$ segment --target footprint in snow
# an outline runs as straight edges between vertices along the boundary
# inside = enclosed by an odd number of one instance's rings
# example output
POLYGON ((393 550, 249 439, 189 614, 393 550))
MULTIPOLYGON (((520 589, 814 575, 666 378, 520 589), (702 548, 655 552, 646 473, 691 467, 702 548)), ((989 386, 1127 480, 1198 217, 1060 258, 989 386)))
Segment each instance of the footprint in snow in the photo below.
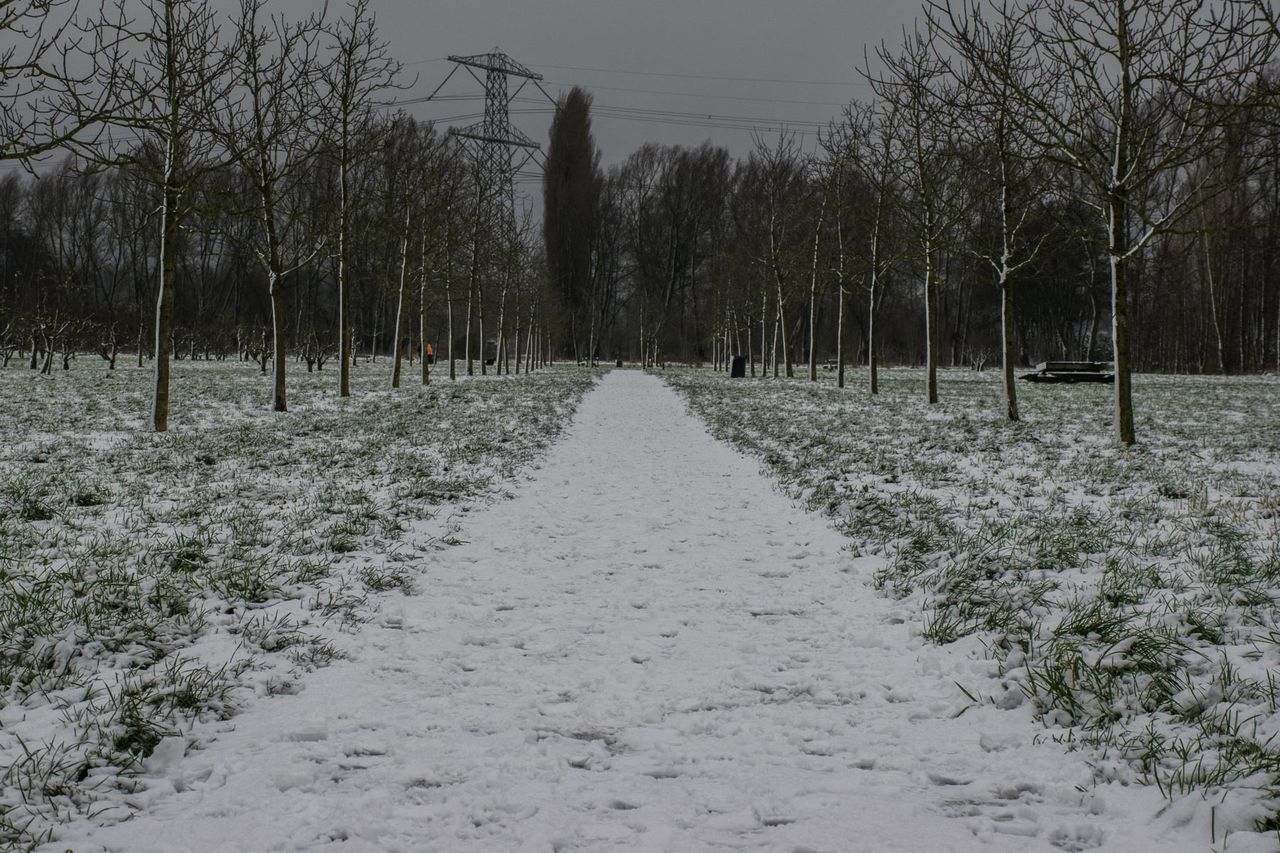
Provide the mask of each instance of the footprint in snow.
POLYGON ((663 780, 679 778, 682 774, 676 767, 664 766, 642 772, 644 776, 659 780, 663 780))
POLYGON ((784 809, 777 805, 761 806, 753 806, 752 811, 758 822, 765 827, 777 827, 789 825, 797 822, 797 818, 784 809))
POLYGON ((947 774, 932 772, 927 773, 928 781, 935 785, 944 787, 963 786, 970 784, 972 780, 963 778, 956 775, 947 774))

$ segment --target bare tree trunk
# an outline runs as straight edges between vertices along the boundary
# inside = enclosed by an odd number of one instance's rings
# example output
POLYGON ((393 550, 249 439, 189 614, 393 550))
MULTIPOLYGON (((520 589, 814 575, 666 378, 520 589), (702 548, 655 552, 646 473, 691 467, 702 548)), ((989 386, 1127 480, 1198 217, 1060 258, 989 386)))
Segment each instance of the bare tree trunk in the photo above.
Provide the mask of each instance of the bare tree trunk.
POLYGON ((781 319, 779 311, 775 311, 774 321, 772 335, 771 353, 772 363, 772 372, 773 378, 779 378, 779 328, 781 323, 781 319))
POLYGON ((778 328, 779 332, 778 336, 781 346, 782 358, 785 368, 785 374, 787 378, 794 378, 794 370, 789 347, 788 335, 786 326, 782 291, 780 284, 777 291, 778 328))
MULTIPOLYGON (((1128 323, 1127 260, 1125 256, 1128 251, 1127 212, 1127 197, 1124 188, 1113 188, 1109 202, 1109 250, 1112 282, 1113 346, 1115 381, 1114 389, 1115 399, 1114 423, 1116 438, 1122 445, 1133 445, 1136 440, 1132 404, 1130 352, 1128 323)), ((1117 164, 1117 171, 1125 167, 1122 162, 1117 164)))
POLYGON ((455 335, 454 326, 454 307, 450 288, 446 292, 447 308, 447 353, 449 365, 449 376, 450 380, 456 380, 456 365, 454 345, 454 339, 455 335))
POLYGON ((760 345, 760 375, 762 379, 768 376, 767 346, 767 340, 766 329, 768 328, 767 321, 767 304, 768 300, 767 289, 762 287, 761 294, 761 310, 760 314, 761 322, 760 345))
POLYGON ((482 278, 478 278, 476 282, 476 291, 475 300, 477 321, 478 357, 481 375, 487 375, 487 343, 484 331, 484 319, 483 312, 484 302, 483 295, 482 278))
POLYGON ((869 293, 869 307, 867 337, 867 344, 869 375, 869 393, 874 395, 879 393, 878 380, 878 346, 877 337, 878 289, 878 277, 873 263, 869 293))
POLYGON ((596 336, 596 324, 595 293, 593 289, 589 305, 591 314, 590 317, 587 353, 588 366, 595 366, 596 336))
POLYGON ((467 376, 474 376, 474 363, 472 353, 472 324, 474 284, 472 281, 469 286, 466 306, 464 344, 464 354, 467 376))
POLYGON ((418 329, 421 363, 421 385, 430 385, 430 359, 428 351, 429 345, 427 334, 427 296, 426 285, 427 279, 426 256, 426 231, 424 227, 421 239, 419 272, 418 329))
POLYGON ((350 369, 353 354, 349 337, 349 289, 347 279, 347 259, 349 236, 349 157, 349 130, 347 126, 348 118, 344 112, 342 119, 342 136, 339 160, 339 207, 337 297, 338 330, 339 397, 350 397, 350 369))
POLYGON ((845 290, 841 281, 838 296, 837 329, 836 358, 837 364, 837 386, 842 389, 845 385, 845 355, 844 351, 845 345, 844 339, 845 331, 845 313, 846 295, 845 290))
POLYGON ((816 291, 818 275, 818 265, 821 230, 824 222, 828 195, 824 192, 819 214, 814 234, 811 271, 809 326, 809 350, 808 354, 809 382, 817 382, 816 346, 817 332, 817 306, 816 291))
POLYGON ((480 233, 480 222, 482 214, 483 199, 479 189, 477 189, 476 209, 474 215, 472 225, 471 257, 468 278, 468 287, 466 309, 466 323, 464 341, 466 372, 469 377, 474 375, 471 334, 472 328, 473 306, 479 273, 479 265, 480 249, 479 245, 480 233))
POLYGON ((534 365, 534 354, 535 334, 537 323, 536 306, 531 304, 529 311, 529 317, 528 328, 526 332, 525 359, 525 371, 526 375, 532 372, 534 365))
MULTIPOLYGON (((927 400, 928 404, 936 404, 938 400, 937 374, 938 366, 938 349, 937 272, 935 268, 934 247, 931 239, 926 238, 924 247, 925 261, 925 279, 924 283, 925 293, 927 400)), ((926 229, 931 229, 934 223, 928 219, 925 224, 926 229)))
POLYGON ((502 375, 506 356, 506 316, 505 304, 509 283, 509 268, 508 270, 500 294, 498 319, 497 324, 497 352, 495 352, 495 371, 496 375, 502 375))
POLYGON ((878 374, 878 345, 877 330, 878 310, 882 297, 883 284, 880 279, 880 232, 884 198, 882 191, 877 197, 876 216, 871 235, 871 250, 869 274, 869 309, 866 341, 869 371, 869 393, 875 395, 879 393, 878 374))
POLYGON ((1204 223, 1202 214, 1201 245, 1203 255, 1212 326, 1214 333, 1217 352, 1217 367, 1219 373, 1225 375, 1227 371, 1225 351, 1225 337, 1219 307, 1218 283, 1214 273, 1209 241, 1208 226, 1204 223))
POLYGON ((1001 328, 1003 383, 1007 408, 1007 416, 1010 421, 1020 420, 1017 399, 1015 369, 1015 335, 1011 286, 1003 272, 1000 284, 1001 298, 1001 328))
POLYGON ((1100 323, 1101 309, 1097 297, 1095 285, 1096 281, 1096 274, 1094 257, 1091 251, 1089 257, 1090 276, 1089 281, 1089 295, 1091 310, 1091 318, 1087 341, 1087 350, 1085 354, 1085 360, 1092 360, 1096 351, 1097 334, 1100 323))
POLYGON ((520 293, 519 287, 517 287, 515 304, 514 309, 514 374, 518 376, 521 371, 522 345, 522 338, 520 293))
MULTIPOLYGON (((155 330, 155 357, 154 392, 152 416, 153 428, 156 432, 167 432, 170 407, 171 352, 176 268, 176 242, 178 227, 176 206, 178 202, 177 194, 172 185, 172 168, 171 159, 174 155, 172 149, 166 153, 166 177, 163 192, 164 197, 161 215, 160 277, 158 288, 155 330)), ((169 144, 170 150, 174 143, 171 138, 169 144)))
POLYGON ((408 268, 408 232, 410 220, 410 209, 407 201, 400 250, 400 264, 398 288, 393 337, 393 357, 392 388, 396 389, 400 388, 402 368, 402 331, 404 323, 403 310, 408 268))

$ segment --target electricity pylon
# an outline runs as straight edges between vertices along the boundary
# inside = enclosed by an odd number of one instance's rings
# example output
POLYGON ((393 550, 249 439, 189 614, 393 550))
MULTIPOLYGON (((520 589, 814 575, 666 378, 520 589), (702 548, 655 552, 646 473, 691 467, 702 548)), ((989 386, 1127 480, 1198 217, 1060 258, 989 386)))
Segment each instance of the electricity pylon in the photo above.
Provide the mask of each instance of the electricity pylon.
POLYGON ((467 56, 451 55, 447 59, 456 64, 453 73, 464 67, 485 89, 484 117, 480 122, 461 128, 450 128, 450 134, 464 140, 473 157, 476 183, 484 219, 500 233, 504 245, 511 245, 516 235, 514 175, 540 151, 540 146, 511 124, 510 104, 530 81, 546 95, 540 83, 543 77, 495 48, 491 53, 467 56), (523 80, 514 92, 510 91, 509 77, 523 80), (484 71, 483 80, 477 72, 484 71))
MULTIPOLYGON (((491 53, 467 56, 449 55, 455 66, 427 100, 432 99, 459 69, 464 68, 485 90, 484 120, 466 127, 450 129, 450 135, 460 139, 471 154, 477 207, 475 240, 481 232, 495 235, 504 258, 502 296, 500 304, 504 304, 520 236, 515 213, 515 175, 539 152, 540 146, 510 123, 510 104, 530 82, 554 104, 554 100, 541 85, 542 77, 495 48, 491 53), (522 81, 514 92, 510 92, 509 77, 522 81)), ((486 346, 482 313, 484 302, 482 295, 477 301, 481 348, 480 371, 486 373, 486 346)), ((473 245, 471 281, 481 288, 482 277, 478 277, 479 239, 473 245)), ((467 348, 467 372, 472 373, 469 342, 467 348)), ((502 343, 495 358, 502 358, 502 343)), ((470 318, 470 290, 467 313, 470 318)), ((468 341, 471 322, 468 318, 468 341)))

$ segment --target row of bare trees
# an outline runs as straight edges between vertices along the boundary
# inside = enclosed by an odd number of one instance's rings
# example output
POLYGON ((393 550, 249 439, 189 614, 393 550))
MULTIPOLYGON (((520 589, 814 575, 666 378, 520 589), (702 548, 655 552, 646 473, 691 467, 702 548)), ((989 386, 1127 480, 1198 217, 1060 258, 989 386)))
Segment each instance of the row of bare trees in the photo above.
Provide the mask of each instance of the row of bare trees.
POLYGON ((847 352, 867 366, 869 391, 876 394, 880 359, 925 365, 927 401, 938 401, 938 366, 1002 361, 1007 416, 1018 420, 1015 366, 1040 359, 1101 359, 1115 362, 1115 437, 1126 445, 1135 441, 1131 381, 1133 369, 1216 372, 1276 369, 1280 338, 1280 117, 1273 14, 1262 0, 929 0, 919 26, 895 46, 881 45, 863 69, 875 97, 852 104, 811 149, 789 134, 758 138, 750 155, 734 163, 722 149, 645 147, 605 174, 596 169, 590 263, 580 259, 571 292, 552 270, 550 291, 603 309, 588 327, 609 329, 589 342, 578 315, 562 339, 565 355, 607 344, 654 362, 669 356, 723 362, 729 353, 750 354, 752 371, 792 374, 800 361, 815 380, 820 363, 831 360, 843 385, 847 352))
MULTIPOLYGON (((29 181, 12 172, 0 185, 0 348, 6 364, 29 344, 32 362, 49 371, 56 350, 67 367, 77 351, 98 350, 111 368, 126 340, 155 362, 153 428, 168 429, 171 359, 234 352, 271 370, 272 408, 288 407, 286 373, 291 357, 317 369, 335 359, 339 395, 350 394, 350 367, 364 347, 373 355, 390 346, 392 386, 402 384, 402 363, 444 336, 450 376, 456 376, 455 340, 461 338, 467 371, 531 367, 538 363, 536 258, 524 237, 490 234, 471 161, 453 139, 389 109, 404 75, 379 34, 369 0, 352 0, 344 15, 332 20, 319 13, 296 21, 267 13, 265 0, 241 0, 239 11, 224 21, 205 0, 114 0, 86 12, 72 0, 23 3, 0 3, 0 34, 21 40, 0 57, 0 158, 23 164, 62 151, 62 165, 29 181), (484 332, 485 305, 495 306, 499 320, 484 332)), ((420 358, 422 383, 430 380, 430 358, 420 358)))
POLYGON ((30 344, 30 363, 46 370, 92 348, 112 365, 126 340, 155 359, 155 429, 167 426, 170 358, 233 351, 272 370, 273 406, 287 408, 285 370, 291 357, 315 367, 336 359, 340 395, 350 393, 349 366, 361 353, 392 352, 391 382, 402 382, 401 359, 441 339, 454 376, 456 346, 470 371, 518 369, 551 358, 631 357, 650 365, 678 357, 723 364, 730 353, 748 354, 752 374, 794 375, 800 363, 812 380, 828 361, 844 385, 847 361, 865 364, 871 394, 882 362, 924 364, 927 400, 937 402, 939 366, 1002 362, 1007 416, 1018 419, 1014 366, 1046 358, 1111 359, 1116 365, 1116 437, 1133 442, 1132 369, 1235 372, 1275 368, 1280 344, 1280 122, 1272 9, 1260 0, 929 0, 918 28, 865 63, 874 98, 851 104, 813 146, 788 133, 758 137, 750 154, 735 160, 723 148, 646 145, 605 171, 590 132, 590 96, 577 89, 562 101, 551 133, 540 249, 533 248, 527 221, 514 241, 485 205, 490 192, 453 140, 388 109, 402 74, 380 38, 367 0, 355 0, 339 19, 267 17, 262 0, 243 0, 238 14, 221 22, 203 0, 117 0, 82 18, 71 1, 0 5, 0 25, 23 46, 0 53, 2 157, 20 161, 70 147, 78 159, 32 183, 11 174, 0 186, 0 349, 7 361, 30 344))

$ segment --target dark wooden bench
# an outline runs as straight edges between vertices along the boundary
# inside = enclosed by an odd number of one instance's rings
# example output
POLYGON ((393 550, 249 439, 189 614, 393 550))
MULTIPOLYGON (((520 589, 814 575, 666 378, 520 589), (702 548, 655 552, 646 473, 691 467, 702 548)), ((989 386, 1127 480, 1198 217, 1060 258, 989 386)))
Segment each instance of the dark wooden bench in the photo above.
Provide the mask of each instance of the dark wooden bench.
POLYGON ((1022 375, 1021 379, 1037 383, 1114 383, 1114 370, 1111 362, 1081 362, 1049 361, 1037 364, 1034 372, 1022 375))

